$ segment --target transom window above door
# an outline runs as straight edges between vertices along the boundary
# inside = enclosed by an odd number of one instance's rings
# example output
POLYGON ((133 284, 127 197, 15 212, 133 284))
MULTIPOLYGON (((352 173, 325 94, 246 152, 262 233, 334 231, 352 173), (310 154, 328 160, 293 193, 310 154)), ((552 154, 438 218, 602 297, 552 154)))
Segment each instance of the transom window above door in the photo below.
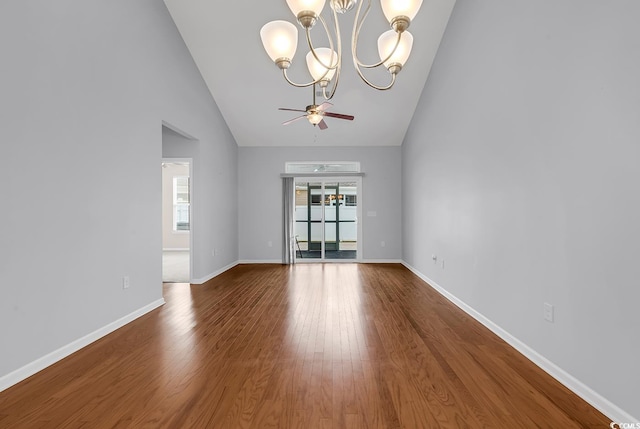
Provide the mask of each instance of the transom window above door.
POLYGON ((292 174, 307 174, 330 173, 360 173, 360 162, 287 162, 285 165, 285 173, 292 174))

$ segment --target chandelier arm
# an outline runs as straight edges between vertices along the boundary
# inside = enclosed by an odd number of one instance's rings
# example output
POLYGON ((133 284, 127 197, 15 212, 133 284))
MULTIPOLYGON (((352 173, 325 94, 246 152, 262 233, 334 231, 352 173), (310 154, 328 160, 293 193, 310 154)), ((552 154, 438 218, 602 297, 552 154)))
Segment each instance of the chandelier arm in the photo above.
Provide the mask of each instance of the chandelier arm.
POLYGON ((327 87, 323 87, 323 97, 327 100, 331 100, 333 97, 337 89, 340 78, 340 68, 338 68, 333 78, 333 83, 331 89, 328 96, 326 91, 327 87))
POLYGON ((352 50, 356 50, 354 49, 357 44, 357 42, 361 28, 369 13, 371 8, 371 0, 368 0, 367 5, 361 20, 360 18, 361 10, 364 2, 360 2, 357 7, 355 16, 354 20, 354 24, 352 32, 352 50))
POLYGON ((388 56, 379 62, 374 64, 363 64, 357 57, 355 44, 354 47, 353 56, 354 60, 354 64, 356 64, 356 68, 360 67, 369 69, 371 68, 375 68, 380 66, 389 60, 395 53, 401 41, 402 33, 398 32, 396 41, 395 45, 393 49, 388 56))
POLYGON ((388 61, 395 52, 400 42, 400 33, 394 49, 386 59, 374 64, 366 64, 360 61, 357 54, 357 48, 359 36, 363 25, 371 9, 371 0, 368 0, 367 5, 361 20, 360 15, 363 3, 362 1, 358 6, 355 17, 352 35, 352 56, 356 70, 360 67, 367 68, 373 68, 378 67, 388 61))
MULTIPOLYGON (((311 40, 310 29, 308 26, 305 33, 308 45, 315 59, 325 68, 325 72, 320 78, 307 83, 302 84, 294 82, 288 77, 287 70, 286 68, 282 68, 283 76, 290 85, 300 88, 307 87, 320 83, 326 76, 330 70, 337 70, 334 76, 336 80, 330 97, 332 97, 336 87, 339 76, 341 60, 340 55, 341 53, 340 40, 338 39, 339 51, 335 65, 330 67, 326 66, 316 53, 311 40)), ((331 60, 333 59, 334 45, 332 36, 324 18, 320 15, 317 17, 322 23, 327 35, 332 53, 331 60)), ((339 27, 337 27, 337 17, 334 17, 336 24, 338 38, 339 38, 339 27)))
POLYGON ((351 48, 352 52, 352 56, 354 60, 354 64, 361 63, 357 57, 357 48, 358 40, 361 28, 371 8, 371 0, 368 0, 367 6, 361 20, 360 18, 359 20, 361 11, 364 1, 360 2, 357 7, 354 22, 352 33, 351 48))
POLYGON ((324 99, 326 100, 330 100, 333 96, 332 92, 331 95, 332 96, 327 96, 326 87, 323 87, 322 90, 324 99))
POLYGON ((358 58, 357 51, 358 39, 363 25, 371 9, 371 0, 368 0, 367 6, 361 20, 359 18, 363 2, 358 5, 355 18, 352 35, 352 55, 356 68, 360 67, 365 68, 375 68, 381 66, 391 58, 395 53, 400 43, 402 31, 397 32, 398 36, 394 47, 390 54, 384 59, 374 64, 365 64, 358 58))
POLYGON ((377 90, 379 90, 383 91, 392 88, 396 80, 396 73, 391 73, 392 79, 389 85, 382 87, 384 86, 379 86, 372 83, 368 80, 366 78, 363 74, 360 68, 356 67, 356 70, 358 74, 362 80, 364 82, 369 86, 377 90))
POLYGON ((333 82, 330 93, 327 97, 326 87, 322 87, 323 93, 323 97, 327 100, 332 99, 335 93, 339 83, 342 65, 342 48, 340 27, 336 9, 333 10, 332 16, 336 35, 336 39, 338 44, 338 51, 337 66, 336 71, 333 78, 333 82))
MULTIPOLYGON (((310 28, 306 28, 306 32, 305 32, 308 45, 312 54, 315 59, 320 65, 326 69, 321 79, 325 77, 331 69, 332 70, 337 69, 340 56, 340 51, 338 54, 335 65, 327 66, 319 57, 316 52, 311 39, 310 32, 310 28)), ((335 53, 333 39, 330 32, 325 20, 320 14, 318 18, 322 23, 328 38, 331 52, 330 63, 333 63, 334 51, 335 53)), ((338 48, 341 52, 341 41, 339 38, 339 30, 337 26, 337 40, 339 48, 338 48)), ((337 25, 337 18, 336 20, 336 27, 337 25)))
POLYGON ((308 83, 301 84, 293 82, 288 76, 287 71, 287 69, 282 69, 283 75, 283 76, 287 82, 291 85, 295 87, 302 88, 311 86, 316 84, 320 82, 321 79, 312 81, 308 83))

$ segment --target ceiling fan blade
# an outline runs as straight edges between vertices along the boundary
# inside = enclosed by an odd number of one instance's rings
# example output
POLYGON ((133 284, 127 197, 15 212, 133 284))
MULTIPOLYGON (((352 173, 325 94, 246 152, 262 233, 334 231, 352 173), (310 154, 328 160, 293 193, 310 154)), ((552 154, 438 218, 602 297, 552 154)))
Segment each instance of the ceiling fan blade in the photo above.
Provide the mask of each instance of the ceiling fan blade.
POLYGON ((295 109, 287 108, 278 108, 278 110, 291 111, 297 112, 301 112, 306 113, 306 110, 295 109))
POLYGON ((320 105, 316 108, 319 110, 323 111, 327 110, 333 106, 333 104, 325 101, 320 105))
POLYGON ((318 127, 322 130, 327 129, 328 127, 328 126, 324 120, 324 119, 318 123, 318 127))
POLYGON ((297 117, 287 121, 283 122, 282 125, 287 125, 300 119, 305 118, 306 118, 306 115, 302 115, 302 116, 297 117))
POLYGON ((324 116, 328 117, 339 118, 337 119, 353 120, 355 116, 343 114, 336 113, 326 112, 325 111, 324 116))

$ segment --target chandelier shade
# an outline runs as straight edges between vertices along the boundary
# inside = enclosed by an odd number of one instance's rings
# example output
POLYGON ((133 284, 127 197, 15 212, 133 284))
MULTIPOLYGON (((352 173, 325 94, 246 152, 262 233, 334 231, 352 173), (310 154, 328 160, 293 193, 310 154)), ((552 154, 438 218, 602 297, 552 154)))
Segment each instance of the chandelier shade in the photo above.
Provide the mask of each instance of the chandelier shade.
POLYGON ((316 16, 319 15, 324 7, 326 0, 286 0, 287 3, 294 16, 297 18, 301 12, 305 12, 309 11, 314 13, 316 16))
POLYGON ((260 34, 264 48, 272 61, 276 62, 280 59, 286 59, 290 63, 297 49, 298 37, 298 31, 295 25, 287 21, 277 20, 265 24, 261 29, 260 34))
POLYGON ((404 66, 410 55, 413 43, 413 36, 407 31, 403 32, 399 42, 397 44, 398 34, 393 30, 389 30, 381 35, 378 40, 378 50, 381 60, 388 58, 384 63, 385 67, 389 69, 394 65, 404 66))
POLYGON ((317 81, 330 81, 333 77, 335 75, 337 63, 337 53, 329 48, 323 47, 321 48, 315 48, 316 55, 320 60, 319 62, 310 50, 306 57, 306 60, 309 71, 313 79, 317 81))
POLYGON ((408 17, 410 21, 413 20, 418 12, 422 4, 422 0, 380 0, 381 5, 384 15, 390 23, 396 18, 402 16, 408 17))

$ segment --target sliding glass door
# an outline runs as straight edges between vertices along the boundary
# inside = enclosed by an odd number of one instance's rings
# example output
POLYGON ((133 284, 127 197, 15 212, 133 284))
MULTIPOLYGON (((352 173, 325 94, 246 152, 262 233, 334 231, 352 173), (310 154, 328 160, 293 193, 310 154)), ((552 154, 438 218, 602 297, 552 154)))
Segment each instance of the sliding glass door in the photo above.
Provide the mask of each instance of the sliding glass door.
POLYGON ((295 212, 296 258, 301 262, 319 260, 353 260, 358 259, 359 228, 358 223, 358 203, 359 181, 352 178, 341 180, 337 178, 329 180, 320 180, 296 179, 295 212))

